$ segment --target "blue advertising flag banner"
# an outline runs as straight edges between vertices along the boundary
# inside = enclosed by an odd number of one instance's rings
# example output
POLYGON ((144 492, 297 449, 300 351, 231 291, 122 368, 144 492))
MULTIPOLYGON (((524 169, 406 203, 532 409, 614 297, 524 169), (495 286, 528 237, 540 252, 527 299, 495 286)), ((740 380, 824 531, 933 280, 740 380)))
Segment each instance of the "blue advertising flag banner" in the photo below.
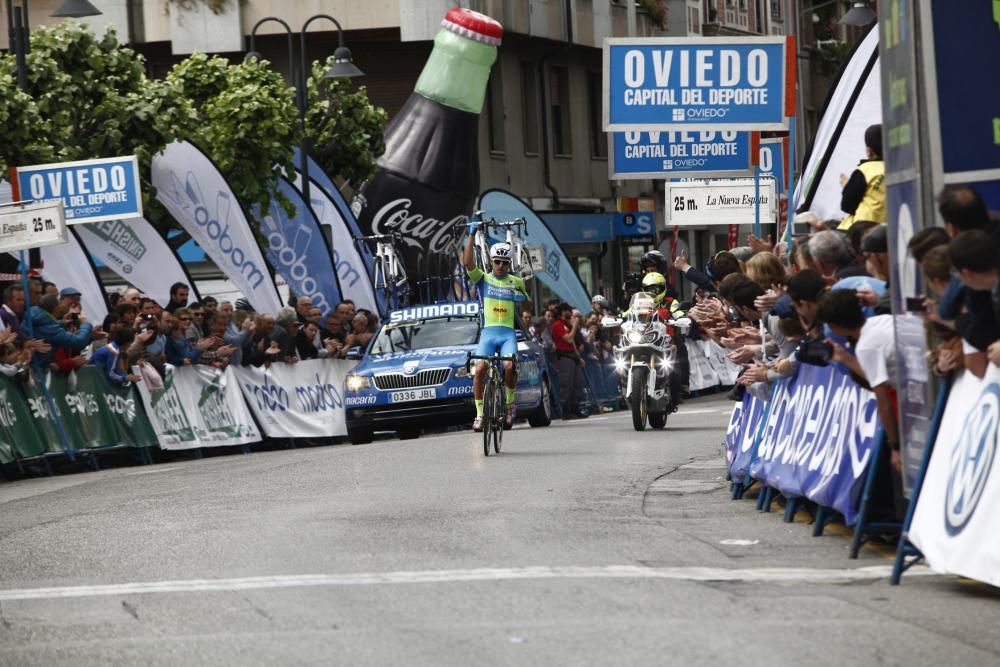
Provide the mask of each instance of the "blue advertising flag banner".
POLYGON ((656 131, 632 131, 609 133, 609 179, 652 179, 680 177, 699 178, 722 178, 752 176, 751 155, 751 133, 731 131, 692 131, 668 132, 656 131))
MULTIPOLYGON (((486 216, 502 220, 511 220, 521 217, 525 218, 527 224, 522 236, 525 246, 541 246, 545 257, 545 267, 543 271, 535 271, 534 276, 564 301, 584 312, 590 312, 590 297, 571 263, 545 223, 529 206, 511 193, 501 190, 490 190, 481 194, 478 208, 484 210, 486 216)), ((491 240, 495 242, 503 239, 498 237, 491 240)))
POLYGON ((67 225, 142 216, 142 202, 137 160, 135 155, 121 157, 38 165, 12 168, 13 182, 16 188, 14 195, 16 200, 33 200, 37 201, 58 200, 63 202, 67 225))
POLYGON ((670 129, 786 130, 786 39, 782 37, 714 37, 702 39, 680 38, 628 38, 606 39, 604 46, 604 129, 608 131, 670 129))
POLYGON ((262 216, 255 212, 261 223, 261 231, 269 241, 265 254, 268 262, 285 280, 296 296, 308 296, 315 307, 319 307, 324 315, 330 313, 342 299, 341 289, 326 241, 312 208, 306 205, 299 190, 282 177, 279 181, 279 190, 295 207, 295 216, 289 216, 276 199, 272 199, 268 215, 262 216))
POLYGON ((743 400, 735 405, 725 437, 728 466, 732 481, 739 483, 743 482, 755 455, 753 444, 759 428, 766 403, 744 392, 743 400))
POLYGON ((929 126, 941 159, 941 166, 948 182, 956 183, 1000 179, 1000 86, 996 85, 996 75, 990 75, 977 65, 987 66, 1000 58, 1000 10, 997 2, 957 3, 940 0, 924 0, 923 7, 930 5, 930 18, 923 22, 925 30, 933 30, 933 41, 928 39, 923 42, 935 64, 930 79, 932 97, 928 100, 929 126))
POLYGON ((846 373, 833 366, 819 367, 802 364, 796 377, 775 382, 770 406, 755 459, 750 466, 750 475, 790 497, 805 497, 824 507, 831 507, 842 514, 848 526, 856 520, 861 487, 873 454, 879 423, 874 395, 853 382, 846 373))
POLYGON ((615 213, 613 219, 614 227, 613 229, 615 237, 626 237, 653 236, 655 233, 655 212, 649 211, 615 213))

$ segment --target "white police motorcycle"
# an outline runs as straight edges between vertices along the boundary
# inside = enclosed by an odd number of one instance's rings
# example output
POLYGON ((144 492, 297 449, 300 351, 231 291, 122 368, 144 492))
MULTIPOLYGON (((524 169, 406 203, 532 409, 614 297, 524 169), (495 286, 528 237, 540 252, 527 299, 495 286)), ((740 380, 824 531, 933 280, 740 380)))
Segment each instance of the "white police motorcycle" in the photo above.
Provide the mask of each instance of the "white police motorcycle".
POLYGON ((636 431, 645 431, 647 420, 653 429, 665 428, 668 415, 675 410, 679 402, 680 376, 675 369, 677 353, 668 325, 686 332, 692 323, 687 317, 663 322, 659 316, 653 295, 645 292, 637 292, 632 297, 628 308, 622 318, 606 317, 601 321, 604 328, 621 327, 621 342, 613 350, 615 365, 621 379, 623 396, 631 411, 633 425, 636 431))

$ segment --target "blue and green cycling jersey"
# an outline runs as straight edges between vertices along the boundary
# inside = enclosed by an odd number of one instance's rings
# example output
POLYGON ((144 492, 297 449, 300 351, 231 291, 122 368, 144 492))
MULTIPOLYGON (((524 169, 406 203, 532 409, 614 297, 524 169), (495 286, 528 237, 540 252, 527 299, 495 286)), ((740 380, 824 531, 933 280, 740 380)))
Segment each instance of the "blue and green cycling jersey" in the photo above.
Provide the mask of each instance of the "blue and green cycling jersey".
POLYGON ((481 307, 483 327, 502 326, 513 329, 516 324, 517 312, 514 304, 526 301, 528 296, 524 282, 521 278, 509 274, 501 278, 491 273, 486 273, 477 267, 466 271, 470 282, 477 286, 481 307))

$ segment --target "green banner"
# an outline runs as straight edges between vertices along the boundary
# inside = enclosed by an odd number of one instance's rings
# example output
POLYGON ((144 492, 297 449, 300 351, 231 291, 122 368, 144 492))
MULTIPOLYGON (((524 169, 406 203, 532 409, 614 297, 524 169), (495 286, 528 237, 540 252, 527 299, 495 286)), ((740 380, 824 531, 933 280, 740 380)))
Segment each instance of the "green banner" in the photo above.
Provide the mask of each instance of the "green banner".
POLYGON ((36 456, 47 452, 46 442, 42 438, 25 398, 22 388, 18 383, 4 375, 0 375, 0 463, 4 464, 12 462, 16 459, 36 456))
POLYGON ((106 378, 102 369, 92 366, 85 366, 75 372, 75 377, 53 373, 50 386, 72 447, 76 449, 91 449, 115 446, 147 447, 156 444, 155 435, 133 385, 123 386, 112 383, 106 378))

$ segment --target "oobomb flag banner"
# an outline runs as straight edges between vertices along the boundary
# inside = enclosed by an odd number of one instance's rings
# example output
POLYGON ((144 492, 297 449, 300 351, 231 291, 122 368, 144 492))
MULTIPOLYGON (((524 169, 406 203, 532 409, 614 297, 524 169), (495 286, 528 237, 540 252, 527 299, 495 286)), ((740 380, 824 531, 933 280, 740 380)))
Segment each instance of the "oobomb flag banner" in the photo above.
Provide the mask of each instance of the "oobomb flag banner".
POLYGON ((280 297, 240 203, 224 178, 212 161, 194 145, 185 141, 177 141, 169 145, 152 159, 152 181, 157 190, 157 197, 175 219, 190 235, 258 312, 278 313, 282 306, 280 297))

